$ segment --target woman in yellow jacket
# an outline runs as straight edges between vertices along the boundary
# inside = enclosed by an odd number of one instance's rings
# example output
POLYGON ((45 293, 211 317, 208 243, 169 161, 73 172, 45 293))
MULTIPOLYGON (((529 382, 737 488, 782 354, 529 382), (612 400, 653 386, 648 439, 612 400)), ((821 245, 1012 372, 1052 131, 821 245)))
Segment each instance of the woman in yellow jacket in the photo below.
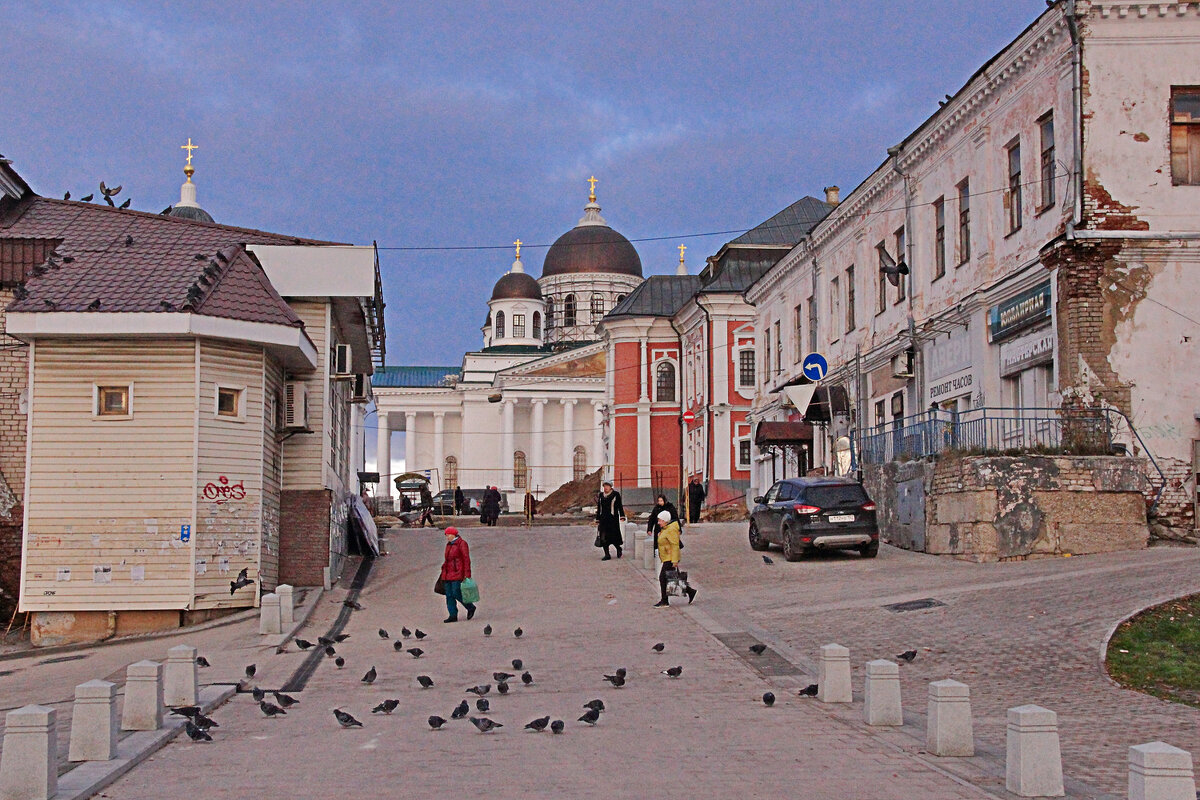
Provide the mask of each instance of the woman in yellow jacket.
MULTIPOLYGON (((661 598, 659 602, 655 604, 656 608, 669 606, 667 591, 668 577, 669 572, 677 571, 681 553, 680 548, 680 526, 678 521, 672 521, 670 511, 661 511, 658 515, 659 522, 661 527, 657 537, 659 559, 662 563, 662 568, 659 576, 660 582, 661 598)), ((696 596, 696 590, 685 583, 685 590, 690 604, 696 596)))

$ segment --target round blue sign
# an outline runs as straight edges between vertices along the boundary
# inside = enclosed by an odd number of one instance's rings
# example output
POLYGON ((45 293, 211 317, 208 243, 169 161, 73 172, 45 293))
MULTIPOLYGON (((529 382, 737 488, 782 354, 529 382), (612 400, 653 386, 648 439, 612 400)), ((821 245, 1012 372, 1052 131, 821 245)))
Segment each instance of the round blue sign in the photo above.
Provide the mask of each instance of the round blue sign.
POLYGON ((828 372, 828 364, 825 358, 821 355, 817 353, 810 353, 804 359, 802 363, 802 371, 805 377, 814 382, 816 382, 824 378, 828 372))

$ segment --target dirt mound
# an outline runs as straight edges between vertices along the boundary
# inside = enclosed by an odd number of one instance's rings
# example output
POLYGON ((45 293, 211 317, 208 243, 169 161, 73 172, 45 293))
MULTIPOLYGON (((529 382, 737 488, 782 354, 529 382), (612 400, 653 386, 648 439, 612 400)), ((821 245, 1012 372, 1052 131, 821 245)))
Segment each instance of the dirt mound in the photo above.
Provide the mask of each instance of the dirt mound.
POLYGON ((749 517, 747 509, 743 503, 739 502, 735 504, 729 504, 711 508, 706 508, 701 511, 700 518, 702 522, 729 522, 746 520, 749 517))
POLYGON ((540 514, 560 514, 578 510, 584 506, 594 505, 596 497, 600 490, 600 481, 601 469, 581 478, 564 484, 549 494, 539 503, 538 510, 540 514))

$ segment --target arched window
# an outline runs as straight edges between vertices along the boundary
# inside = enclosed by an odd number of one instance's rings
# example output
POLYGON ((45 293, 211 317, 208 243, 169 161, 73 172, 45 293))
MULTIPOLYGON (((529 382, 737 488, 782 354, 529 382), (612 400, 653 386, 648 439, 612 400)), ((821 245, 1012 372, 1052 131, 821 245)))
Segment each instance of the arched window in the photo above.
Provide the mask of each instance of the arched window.
POLYGON ((553 298, 547 297, 546 300, 546 304, 545 327, 546 331, 550 331, 554 326, 555 306, 553 298))
POLYGON ((618 304, 622 302, 625 298, 627 296, 623 294, 619 294, 616 298, 616 303, 618 304))
POLYGON ((521 451, 515 451, 513 457, 514 489, 524 489, 528 488, 528 469, 526 455, 521 451))
POLYGON ((657 402, 676 401, 676 378, 674 365, 666 360, 658 364, 656 369, 655 396, 657 402))
POLYGON ((443 488, 452 488, 458 486, 458 460, 453 456, 448 456, 445 460, 443 468, 443 488))
POLYGON ((540 312, 534 311, 532 319, 532 334, 534 339, 540 339, 542 334, 541 326, 542 324, 542 320, 540 312))
POLYGON ((604 316, 604 303, 603 296, 595 292, 591 297, 590 303, 591 321, 597 322, 604 316))
POLYGON ((563 300, 563 326, 570 327, 576 325, 576 300, 574 294, 568 294, 563 300))
POLYGON ((494 338, 497 339, 504 338, 505 334, 505 317, 503 311, 498 311, 495 313, 494 334, 494 338))
POLYGON ((573 459, 573 479, 577 481, 582 479, 586 476, 587 462, 586 449, 582 446, 576 446, 574 450, 573 459))

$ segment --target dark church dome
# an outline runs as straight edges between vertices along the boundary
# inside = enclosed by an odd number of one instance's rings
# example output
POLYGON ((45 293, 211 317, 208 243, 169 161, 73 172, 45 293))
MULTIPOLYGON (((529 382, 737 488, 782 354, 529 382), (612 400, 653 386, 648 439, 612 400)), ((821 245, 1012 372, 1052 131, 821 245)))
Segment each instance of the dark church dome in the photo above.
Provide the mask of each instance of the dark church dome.
POLYGON ((509 299, 519 299, 542 300, 543 298, 541 290, 536 280, 528 274, 523 272, 509 272, 502 276, 496 283, 490 300, 509 299))
POLYGON ((634 246, 621 234, 606 225, 586 224, 571 229, 558 238, 546 253, 542 276, 588 273, 613 273, 639 277, 643 275, 640 258, 634 246))
POLYGON ((196 206, 174 205, 166 213, 168 216, 211 223, 215 221, 203 208, 196 206))

